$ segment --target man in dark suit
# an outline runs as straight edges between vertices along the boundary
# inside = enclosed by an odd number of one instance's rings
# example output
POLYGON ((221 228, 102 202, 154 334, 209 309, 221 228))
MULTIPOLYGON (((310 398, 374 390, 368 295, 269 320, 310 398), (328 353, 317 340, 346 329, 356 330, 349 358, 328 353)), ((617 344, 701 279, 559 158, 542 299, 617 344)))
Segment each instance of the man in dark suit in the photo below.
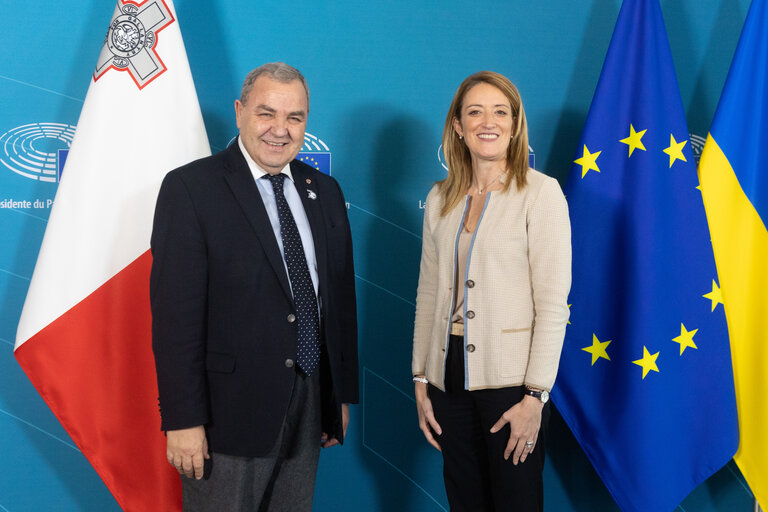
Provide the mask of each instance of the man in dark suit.
POLYGON ((181 473, 185 511, 311 510, 315 476, 320 449, 342 442, 349 420, 349 404, 358 402, 357 325, 351 238, 344 197, 335 180, 294 159, 304 142, 310 96, 303 75, 284 63, 272 63, 253 70, 246 78, 240 99, 235 102, 239 140, 218 154, 190 163, 166 175, 157 202, 151 245, 153 258, 150 288, 153 319, 153 338, 163 430, 167 433, 167 459, 181 473))

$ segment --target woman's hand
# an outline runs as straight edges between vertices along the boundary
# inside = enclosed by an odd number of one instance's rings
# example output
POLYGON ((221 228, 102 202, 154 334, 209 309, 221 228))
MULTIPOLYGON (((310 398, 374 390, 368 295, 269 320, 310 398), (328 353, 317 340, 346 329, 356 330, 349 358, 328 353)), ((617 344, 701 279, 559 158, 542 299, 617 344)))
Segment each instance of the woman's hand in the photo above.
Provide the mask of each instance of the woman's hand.
POLYGON ((539 399, 525 394, 523 399, 505 412, 489 431, 496 434, 508 423, 510 427, 510 437, 503 456, 507 461, 512 453, 512 461, 514 465, 524 462, 526 458, 535 448, 541 423, 543 403, 539 399))
POLYGON ((419 425, 427 441, 440 452, 441 450, 440 446, 433 434, 433 430, 436 434, 441 435, 442 431, 434 416, 432 405, 427 393, 427 384, 419 382, 415 382, 415 395, 417 406, 419 425))

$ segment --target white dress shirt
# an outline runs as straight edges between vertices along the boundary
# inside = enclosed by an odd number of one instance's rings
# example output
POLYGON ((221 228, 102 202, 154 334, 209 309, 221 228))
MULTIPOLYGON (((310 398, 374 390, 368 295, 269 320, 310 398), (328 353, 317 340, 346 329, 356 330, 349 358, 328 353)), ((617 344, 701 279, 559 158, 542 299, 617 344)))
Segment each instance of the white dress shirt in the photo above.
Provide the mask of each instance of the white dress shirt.
MULTIPOLYGON (((312 234, 307 216, 290 170, 290 164, 287 164, 280 172, 288 178, 284 182, 283 192, 297 226, 299 232, 316 296, 318 293, 318 279, 317 262, 312 234)), ((238 136, 238 145, 253 175, 270 220, 271 225, 276 238, 286 271, 287 276, 288 271, 284 252, 277 206, 271 182, 262 178, 269 174, 264 170, 251 158, 238 136)))

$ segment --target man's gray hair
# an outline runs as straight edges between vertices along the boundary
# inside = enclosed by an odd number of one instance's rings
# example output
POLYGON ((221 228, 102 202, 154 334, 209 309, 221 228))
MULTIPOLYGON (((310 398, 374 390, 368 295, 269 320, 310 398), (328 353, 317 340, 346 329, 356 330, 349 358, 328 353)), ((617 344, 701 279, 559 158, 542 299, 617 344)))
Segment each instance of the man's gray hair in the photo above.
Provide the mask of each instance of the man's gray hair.
POLYGON ((295 68, 282 62, 265 63, 249 72, 244 81, 241 92, 240 102, 245 105, 248 97, 253 87, 254 83, 259 76, 266 75, 276 81, 283 83, 289 83, 295 80, 299 80, 304 87, 307 95, 307 101, 309 105, 309 89, 305 77, 295 68))

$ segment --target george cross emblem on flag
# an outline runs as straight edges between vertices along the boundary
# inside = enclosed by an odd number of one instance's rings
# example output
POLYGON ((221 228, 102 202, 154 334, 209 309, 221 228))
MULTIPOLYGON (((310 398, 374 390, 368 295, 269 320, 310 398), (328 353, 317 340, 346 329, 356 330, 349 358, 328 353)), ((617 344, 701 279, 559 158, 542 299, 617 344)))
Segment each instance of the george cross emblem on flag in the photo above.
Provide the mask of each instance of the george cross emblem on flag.
POLYGON ((172 13, 163 0, 152 0, 137 4, 128 1, 118 0, 108 32, 94 71, 94 81, 96 81, 110 69, 128 72, 140 90, 167 69, 156 51, 157 35, 160 31, 175 21, 172 13))

